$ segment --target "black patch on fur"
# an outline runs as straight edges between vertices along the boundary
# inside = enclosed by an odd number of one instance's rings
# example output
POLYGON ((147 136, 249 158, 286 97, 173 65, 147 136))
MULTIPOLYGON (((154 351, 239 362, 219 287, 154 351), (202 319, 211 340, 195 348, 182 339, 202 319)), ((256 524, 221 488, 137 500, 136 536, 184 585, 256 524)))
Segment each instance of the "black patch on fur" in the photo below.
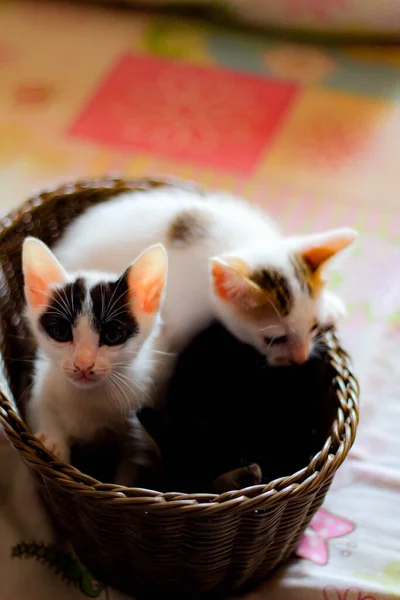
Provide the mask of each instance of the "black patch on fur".
POLYGON ((171 223, 167 234, 167 238, 172 245, 189 245, 203 239, 208 235, 207 218, 201 211, 195 210, 183 210, 177 214, 171 223))
POLYGON ((137 321, 132 313, 130 304, 128 282, 126 273, 115 282, 102 282, 94 286, 90 292, 93 308, 93 325, 100 336, 100 346, 103 342, 101 340, 102 328, 107 324, 115 323, 123 327, 126 333, 126 339, 133 337, 139 332, 139 326, 137 321))
POLYGON ((250 278, 254 283, 271 295, 271 300, 276 307, 283 316, 287 316, 290 312, 293 302, 293 296, 288 282, 285 276, 277 270, 271 269, 260 269, 253 272, 250 278))
POLYGON ((42 314, 39 320, 39 325, 44 332, 51 337, 51 331, 57 323, 68 323, 73 327, 78 316, 81 314, 85 296, 85 284, 83 278, 78 278, 75 282, 66 284, 61 288, 53 292, 46 311, 42 314))
POLYGON ((311 270, 307 263, 300 256, 294 255, 289 259, 293 267, 295 275, 299 282, 302 291, 312 296, 312 289, 310 281, 311 279, 311 270))

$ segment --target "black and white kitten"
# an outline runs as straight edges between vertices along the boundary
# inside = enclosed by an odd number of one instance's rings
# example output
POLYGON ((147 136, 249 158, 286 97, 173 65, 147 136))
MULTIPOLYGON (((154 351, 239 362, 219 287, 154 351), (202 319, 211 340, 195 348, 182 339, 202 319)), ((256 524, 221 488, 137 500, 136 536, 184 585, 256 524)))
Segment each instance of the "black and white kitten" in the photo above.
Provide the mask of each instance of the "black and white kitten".
POLYGON ((153 375, 158 363, 152 357, 161 323, 160 314, 167 274, 167 253, 161 244, 146 249, 121 275, 93 272, 67 273, 46 245, 36 238, 27 238, 23 244, 22 260, 28 319, 39 348, 35 364, 33 390, 28 409, 28 422, 33 431, 46 447, 62 461, 69 462, 71 443, 89 443, 111 434, 126 440, 128 432, 138 454, 131 459, 139 465, 148 459, 142 457, 153 450, 152 441, 146 435, 135 415, 136 408, 150 403, 150 392, 153 375))

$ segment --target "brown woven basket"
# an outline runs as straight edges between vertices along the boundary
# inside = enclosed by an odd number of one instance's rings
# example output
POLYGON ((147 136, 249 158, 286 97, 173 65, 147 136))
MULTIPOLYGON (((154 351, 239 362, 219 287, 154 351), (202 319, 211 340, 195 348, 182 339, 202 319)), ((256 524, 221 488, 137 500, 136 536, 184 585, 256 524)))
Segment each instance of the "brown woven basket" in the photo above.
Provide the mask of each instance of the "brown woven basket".
POLYGON ((20 252, 23 239, 28 234, 38 236, 50 245, 61 235, 67 225, 88 206, 129 190, 147 190, 159 186, 186 186, 190 183, 141 180, 126 181, 109 178, 81 182, 46 191, 35 197, 0 222, 1 281, 0 286, 0 344, 1 350, 0 419, 11 441, 35 474, 47 505, 56 522, 63 525, 81 559, 104 581, 129 593, 145 592, 183 593, 186 598, 194 593, 210 592, 227 593, 261 580, 282 561, 290 556, 312 516, 321 505, 335 473, 344 460, 354 441, 358 420, 358 385, 352 373, 350 360, 332 331, 325 334, 333 367, 337 375, 334 385, 335 416, 328 439, 307 467, 292 475, 261 485, 217 496, 209 494, 160 493, 142 489, 128 489, 109 484, 103 484, 68 465, 57 462, 28 430, 14 399, 20 397, 24 382, 24 363, 17 360, 26 354, 27 331, 20 316, 23 304, 20 252))

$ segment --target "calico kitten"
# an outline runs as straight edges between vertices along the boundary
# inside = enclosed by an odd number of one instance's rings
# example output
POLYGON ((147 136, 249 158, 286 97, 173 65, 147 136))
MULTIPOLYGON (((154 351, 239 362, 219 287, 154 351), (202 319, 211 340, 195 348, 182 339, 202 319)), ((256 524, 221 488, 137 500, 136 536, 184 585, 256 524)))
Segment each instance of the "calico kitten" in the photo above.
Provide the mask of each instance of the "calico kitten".
MULTIPOLYGON (((160 313, 167 274, 167 255, 162 245, 155 245, 144 251, 120 276, 101 272, 68 273, 44 243, 34 238, 27 238, 23 244, 22 260, 28 319, 39 348, 35 366, 33 390, 28 409, 28 421, 33 431, 46 447, 61 460, 69 463, 71 443, 86 443, 115 434, 127 442, 121 450, 129 454, 128 443, 132 443, 137 454, 134 458, 136 466, 146 462, 155 449, 151 440, 146 436, 135 415, 136 409, 150 402, 150 387, 156 363, 152 358, 153 349, 160 325, 160 313)), ((128 475, 127 465, 123 461, 121 471, 128 475)))
POLYGON ((326 290, 326 266, 336 254, 351 244, 357 235, 353 230, 345 228, 299 237, 284 237, 266 215, 244 201, 222 193, 211 193, 204 197, 197 191, 171 189, 166 187, 144 192, 133 192, 89 209, 73 223, 56 248, 56 254, 67 268, 105 268, 115 271, 121 270, 129 257, 138 253, 150 244, 162 242, 168 251, 169 263, 168 291, 162 314, 167 325, 163 338, 164 349, 179 353, 195 334, 203 329, 216 317, 241 341, 251 345, 267 357, 270 365, 303 364, 311 353, 317 326, 334 324, 345 312, 344 304, 338 297, 326 290))

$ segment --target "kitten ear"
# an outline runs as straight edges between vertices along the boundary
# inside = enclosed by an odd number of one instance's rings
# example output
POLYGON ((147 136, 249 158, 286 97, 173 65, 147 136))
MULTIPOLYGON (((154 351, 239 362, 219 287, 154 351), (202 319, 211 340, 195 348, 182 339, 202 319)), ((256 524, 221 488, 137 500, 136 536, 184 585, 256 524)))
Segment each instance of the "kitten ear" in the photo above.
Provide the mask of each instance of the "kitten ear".
POLYGON ((299 243, 298 251, 300 255, 310 267, 313 273, 338 253, 346 248, 354 242, 358 235, 356 231, 350 228, 341 228, 328 231, 324 233, 308 236, 299 243))
POLYGON ((166 249, 162 244, 157 244, 148 248, 143 252, 139 256, 129 268, 127 272, 127 281, 130 292, 131 301, 133 305, 134 313, 138 313, 144 316, 153 316, 160 310, 163 299, 167 279, 168 259, 166 249))
POLYGON ((47 246, 37 238, 29 237, 24 240, 22 251, 22 266, 24 281, 25 296, 28 305, 35 309, 46 306, 48 302, 50 288, 57 284, 65 284, 68 280, 68 275, 64 269, 47 246))
POLYGON ((233 304, 239 308, 246 309, 254 308, 258 306, 262 303, 262 297, 263 293, 260 287, 248 278, 250 270, 247 264, 240 259, 229 257, 220 258, 216 257, 210 260, 210 267, 214 292, 220 299, 233 304))

